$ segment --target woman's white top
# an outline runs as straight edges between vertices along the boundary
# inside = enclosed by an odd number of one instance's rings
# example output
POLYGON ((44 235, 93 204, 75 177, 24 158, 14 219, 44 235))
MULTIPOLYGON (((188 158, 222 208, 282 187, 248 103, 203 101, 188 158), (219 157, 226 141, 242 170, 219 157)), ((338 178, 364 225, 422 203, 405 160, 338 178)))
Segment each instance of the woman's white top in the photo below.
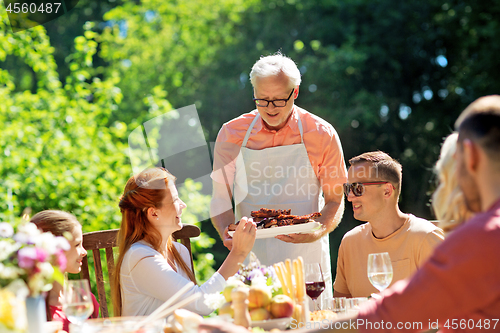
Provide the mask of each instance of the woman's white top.
MULTIPOLYGON (((190 281, 186 273, 176 264, 177 272, 168 264, 167 259, 143 240, 133 244, 124 257, 120 272, 120 280, 122 292, 122 316, 142 316, 149 315, 190 281)), ((198 292, 205 294, 220 293, 226 285, 225 279, 217 272, 206 282, 200 286, 194 285, 180 300, 198 292)), ((202 315, 207 315, 214 311, 204 304, 205 296, 200 297, 183 308, 202 315)), ((191 258, 188 249, 182 244, 175 242, 176 248, 185 262, 191 267, 191 258)))

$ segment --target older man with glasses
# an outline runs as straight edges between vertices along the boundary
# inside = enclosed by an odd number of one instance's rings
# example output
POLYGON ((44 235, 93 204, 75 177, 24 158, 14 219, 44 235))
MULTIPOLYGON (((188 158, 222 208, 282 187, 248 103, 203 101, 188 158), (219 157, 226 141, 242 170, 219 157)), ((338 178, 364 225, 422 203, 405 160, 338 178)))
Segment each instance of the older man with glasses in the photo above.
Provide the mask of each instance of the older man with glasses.
POLYGON ((212 222, 217 229, 226 247, 231 248, 232 240, 228 233, 227 226, 240 220, 241 216, 250 216, 251 212, 263 208, 279 210, 291 209, 291 214, 304 215, 319 212, 323 215, 316 220, 321 223, 321 228, 310 233, 278 235, 274 238, 257 239, 253 250, 262 264, 268 265, 302 256, 305 263, 320 262, 327 287, 321 297, 332 297, 332 283, 329 240, 328 235, 339 223, 343 213, 343 194, 342 185, 346 180, 346 169, 341 145, 337 132, 328 122, 293 104, 298 96, 301 76, 296 63, 279 53, 270 56, 263 57, 254 64, 250 76, 254 91, 255 110, 240 116, 223 125, 218 135, 214 152, 214 169, 212 176, 214 189, 211 207, 212 222), (231 203, 234 199, 234 213, 231 203))
POLYGON ((391 259, 393 270, 393 278, 391 284, 410 276, 418 269, 431 254, 434 248, 444 240, 444 235, 442 230, 426 220, 401 212, 398 205, 398 200, 401 190, 402 168, 400 164, 384 152, 377 151, 362 154, 349 160, 348 183, 344 183, 344 191, 347 198, 352 204, 355 219, 366 222, 346 233, 339 248, 336 279, 334 285, 334 297, 367 297, 378 291, 369 281, 367 273, 367 266, 368 254, 375 253, 388 252, 391 259))

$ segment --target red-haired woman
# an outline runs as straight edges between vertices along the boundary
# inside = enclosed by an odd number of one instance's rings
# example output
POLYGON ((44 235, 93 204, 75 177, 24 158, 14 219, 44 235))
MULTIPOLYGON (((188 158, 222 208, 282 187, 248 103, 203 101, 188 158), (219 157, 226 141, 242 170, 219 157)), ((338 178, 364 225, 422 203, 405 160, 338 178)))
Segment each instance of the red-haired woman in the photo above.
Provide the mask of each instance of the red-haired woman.
MULTIPOLYGON (((180 243, 173 241, 171 234, 182 228, 181 215, 186 205, 179 197, 175 185, 175 177, 163 168, 152 168, 144 171, 128 180, 119 204, 122 215, 122 221, 118 237, 119 255, 114 276, 113 296, 115 315, 122 316, 138 316, 150 314, 184 286, 192 281, 196 283, 190 261, 189 251, 180 243)), ((225 288, 226 280, 240 269, 238 263, 242 263, 252 248, 255 240, 256 230, 255 224, 244 217, 235 232, 232 249, 218 271, 206 282, 200 286, 195 285, 186 293, 185 297, 197 292, 207 294, 220 292, 225 288)), ((213 311, 204 302, 203 296, 184 308, 202 315, 207 315, 213 311)))

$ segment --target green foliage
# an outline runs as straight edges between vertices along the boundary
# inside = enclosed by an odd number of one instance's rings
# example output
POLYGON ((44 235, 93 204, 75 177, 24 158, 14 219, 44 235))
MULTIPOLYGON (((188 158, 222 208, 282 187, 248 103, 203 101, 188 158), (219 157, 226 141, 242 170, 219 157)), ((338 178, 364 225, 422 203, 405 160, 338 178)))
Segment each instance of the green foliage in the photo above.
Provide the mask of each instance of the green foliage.
POLYGON ((123 153, 125 148, 115 130, 105 127, 110 112, 120 102, 121 92, 116 88, 112 79, 101 80, 92 76, 91 71, 91 60, 97 45, 91 38, 82 38, 76 41, 79 49, 70 62, 71 73, 65 85, 60 82, 52 55, 53 50, 42 26, 14 34, 8 29, 5 12, 2 12, 0 43, 2 47, 2 60, 8 55, 30 67, 36 75, 37 83, 35 92, 17 90, 10 74, 5 70, 0 92, 3 102, 0 106, 0 117, 3 135, 0 139, 1 155, 1 195, 8 200, 2 201, 1 211, 10 216, 19 216, 25 207, 29 207, 35 212, 50 208, 60 209, 72 212, 81 220, 85 231, 117 227, 120 220, 115 207, 120 188, 113 184, 124 184, 130 171, 123 153))
POLYGON ((192 98, 204 83, 205 74, 202 69, 212 65, 222 46, 232 43, 234 39, 234 27, 240 20, 240 15, 256 1, 230 0, 195 1, 191 0, 170 1, 148 0, 140 3, 128 2, 109 11, 104 17, 112 26, 106 27, 103 33, 100 56, 110 64, 103 71, 109 75, 118 75, 121 79, 120 85, 125 97, 125 107, 115 117, 125 121, 139 117, 143 108, 142 101, 145 97, 145 92, 150 91, 159 85, 166 92, 171 103, 177 107, 195 103, 200 106, 199 100, 192 98))
MULTIPOLYGON (((45 209, 59 209, 72 212, 82 224, 84 232, 118 228, 121 220, 117 202, 124 185, 131 174, 131 169, 126 151, 128 132, 138 126, 137 122, 128 124, 118 121, 110 122, 110 116, 120 111, 123 96, 116 84, 120 81, 116 75, 104 78, 97 77, 93 62, 98 44, 94 39, 97 35, 90 30, 91 24, 86 24, 84 36, 75 38, 75 52, 67 57, 70 71, 65 83, 60 82, 50 43, 42 26, 14 34, 10 32, 6 15, 2 9, 2 20, 0 24, 0 61, 10 57, 35 73, 36 88, 34 92, 18 89, 9 70, 2 69, 0 77, 0 92, 3 102, 0 106, 0 119, 2 126, 0 165, 0 194, 4 199, 0 205, 0 220, 13 220, 28 207, 35 213, 45 209)), ((197 275, 200 281, 207 279, 213 272, 213 256, 205 251, 215 242, 203 232, 198 241, 193 242, 193 250, 197 264, 197 275)), ((154 87, 143 104, 150 107, 147 116, 157 116, 172 109, 160 87, 154 87)), ((208 197, 201 194, 188 192, 200 190, 199 184, 187 182, 185 203, 195 208, 208 210, 208 197)), ((202 214, 195 210, 185 216, 186 221, 196 222, 196 214, 202 214)))
MULTIPOLYGON (((198 226, 203 231, 206 224, 211 222, 209 221, 199 222, 205 217, 209 215, 210 196, 201 194, 202 187, 202 183, 197 183, 190 179, 189 179, 184 182, 183 187, 179 189, 179 197, 186 203, 187 207, 183 212, 182 217, 182 222, 185 224, 193 224, 198 226)), ((215 272, 214 266, 215 264, 214 255, 209 252, 215 243, 215 239, 208 236, 206 233, 202 232, 198 238, 193 242, 191 243, 193 254, 195 274, 198 281, 207 281, 215 272)))

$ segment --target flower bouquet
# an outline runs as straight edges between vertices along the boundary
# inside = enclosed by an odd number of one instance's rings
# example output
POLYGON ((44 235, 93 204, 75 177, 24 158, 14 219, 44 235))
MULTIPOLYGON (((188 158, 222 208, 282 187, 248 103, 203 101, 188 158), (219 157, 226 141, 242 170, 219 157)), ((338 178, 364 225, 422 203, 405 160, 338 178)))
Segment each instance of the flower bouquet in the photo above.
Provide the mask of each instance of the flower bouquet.
POLYGON ((64 280, 63 272, 66 266, 66 259, 64 251, 69 249, 69 242, 63 237, 57 237, 50 233, 43 233, 32 223, 24 222, 18 226, 16 232, 10 223, 0 222, 0 327, 1 332, 15 332, 24 330, 26 326, 26 320, 24 300, 26 296, 37 297, 43 293, 52 289, 52 282, 56 281, 63 284, 64 280))
POLYGON ((232 277, 227 280, 227 285, 222 293, 225 301, 219 308, 219 315, 225 315, 233 317, 234 313, 231 305, 232 299, 231 294, 233 289, 237 287, 248 287, 248 305, 250 316, 252 322, 259 322, 266 321, 271 319, 291 317, 294 309, 294 304, 291 298, 283 294, 282 290, 282 286, 273 267, 262 266, 252 251, 250 254, 250 263, 246 266, 242 265, 239 271, 232 277))

